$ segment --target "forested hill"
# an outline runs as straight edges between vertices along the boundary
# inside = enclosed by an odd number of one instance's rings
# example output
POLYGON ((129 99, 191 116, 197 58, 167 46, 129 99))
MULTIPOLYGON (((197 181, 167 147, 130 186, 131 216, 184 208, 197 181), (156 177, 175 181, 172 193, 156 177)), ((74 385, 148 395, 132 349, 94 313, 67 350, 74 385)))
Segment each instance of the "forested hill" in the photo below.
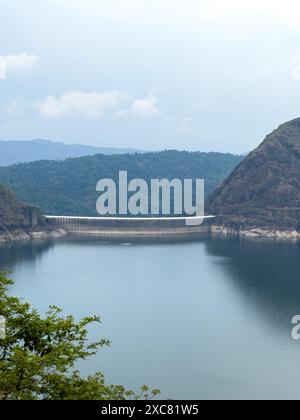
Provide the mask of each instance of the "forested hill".
POLYGON ((244 158, 235 155, 218 153, 205 153, 169 151, 154 153, 118 155, 109 156, 99 155, 70 159, 63 161, 41 161, 0 168, 0 181, 11 188, 23 201, 39 208, 45 213, 56 215, 96 215, 96 202, 98 195, 96 191, 96 183, 103 178, 111 178, 117 181, 120 170, 127 170, 129 179, 136 178, 142 178, 149 182, 153 178, 181 179, 192 178, 204 178, 206 182, 206 195, 210 194, 228 175, 240 162, 244 158))
POLYGON ((235 230, 246 229, 290 230, 300 232, 300 119, 295 119, 282 125, 268 136, 258 148, 248 155, 245 159, 233 172, 223 185, 212 195, 209 205, 209 210, 218 216, 218 224, 234 228, 235 230))

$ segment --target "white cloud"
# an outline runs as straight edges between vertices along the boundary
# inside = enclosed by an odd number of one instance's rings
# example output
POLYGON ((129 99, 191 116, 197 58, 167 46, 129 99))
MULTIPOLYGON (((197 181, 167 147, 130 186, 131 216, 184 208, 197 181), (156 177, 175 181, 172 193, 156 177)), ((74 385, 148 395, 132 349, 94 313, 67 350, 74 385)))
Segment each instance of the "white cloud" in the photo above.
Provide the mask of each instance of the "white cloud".
POLYGON ((203 8, 201 13, 202 19, 216 19, 226 21, 231 21, 233 18, 236 22, 240 19, 252 20, 259 18, 271 20, 281 21, 288 24, 296 24, 300 22, 300 4, 298 0, 285 0, 284 2, 281 0, 247 0, 243 1, 239 0, 202 0, 203 8))
POLYGON ((60 118, 68 116, 76 116, 94 119, 101 119, 103 115, 106 111, 119 109, 127 98, 127 94, 116 90, 114 91, 98 93, 100 92, 88 92, 74 91, 66 92, 58 97, 50 96, 43 101, 37 102, 35 106, 41 116, 48 118, 60 118))
POLYGON ((185 117, 181 117, 169 115, 165 115, 163 118, 163 119, 165 122, 174 124, 178 125, 178 127, 179 131, 184 132, 188 131, 189 128, 193 121, 193 119, 192 118, 187 116, 185 117))
POLYGON ((188 117, 184 117, 180 119, 179 124, 180 122, 179 126, 179 130, 183 132, 189 131, 187 130, 189 129, 191 122, 192 124, 192 118, 188 117))
POLYGON ((8 104, 4 110, 7 115, 12 117, 15 116, 24 115, 27 107, 26 108, 26 104, 20 99, 11 98, 8 100, 8 104))
POLYGON ((28 71, 33 69, 38 62, 39 61, 39 57, 33 54, 21 53, 22 54, 4 56, 5 60, 6 60, 7 68, 8 71, 28 71))
POLYGON ((138 99, 134 101, 130 108, 130 114, 136 116, 145 118, 149 118, 157 116, 159 113, 159 109, 157 105, 157 97, 152 94, 150 94, 150 95, 142 99, 138 99))
POLYGON ((141 23, 174 22, 178 23, 189 22, 196 22, 213 19, 225 19, 232 18, 236 20, 242 17, 250 19, 254 16, 261 15, 266 18, 273 18, 283 20, 289 23, 295 23, 300 22, 300 5, 299 0, 257 0, 150 0, 90 0, 86 3, 81 0, 51 0, 52 3, 59 5, 68 9, 76 10, 80 13, 97 15, 101 18, 116 20, 131 23, 141 23))
POLYGON ((49 0, 55 5, 63 7, 67 9, 71 8, 79 13, 88 14, 101 18, 131 23, 144 23, 142 24, 162 22, 167 19, 182 18, 186 16, 189 17, 193 15, 193 9, 201 7, 202 0, 118 0, 90 0, 87 2, 82 2, 82 0, 49 0))
POLYGON ((5 80, 7 75, 7 70, 6 61, 4 57, 2 56, 0 56, 0 80, 5 80))
POLYGON ((39 57, 35 55, 26 53, 20 53, 22 54, 10 55, 0 55, 0 79, 5 80, 9 72, 23 72, 32 70, 39 61, 39 57))

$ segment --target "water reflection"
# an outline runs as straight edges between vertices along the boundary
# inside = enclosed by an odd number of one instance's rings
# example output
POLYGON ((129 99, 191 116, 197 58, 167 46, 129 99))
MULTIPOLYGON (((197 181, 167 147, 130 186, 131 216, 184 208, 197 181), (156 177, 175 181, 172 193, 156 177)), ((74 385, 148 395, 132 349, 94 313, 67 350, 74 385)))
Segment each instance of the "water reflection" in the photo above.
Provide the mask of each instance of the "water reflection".
POLYGON ((15 267, 20 264, 29 263, 31 264, 37 262, 42 256, 45 253, 55 246, 55 242, 51 241, 43 241, 27 242, 19 242, 4 244, 0 244, 0 270, 7 271, 14 271, 15 267))
POLYGON ((206 248, 209 255, 223 258, 219 262, 228 273, 228 278, 244 300, 244 304, 252 307, 254 311, 258 310, 273 326, 280 329, 286 334, 290 333, 291 318, 296 314, 300 314, 300 242, 295 242, 251 239, 227 238, 219 238, 216 240, 212 239, 206 241, 206 248))
POLYGON ((296 242, 250 239, 228 238, 211 238, 203 236, 194 240, 183 238, 179 240, 162 239, 154 240, 142 240, 138 238, 132 238, 129 243, 111 239, 106 241, 91 237, 83 238, 74 236, 54 241, 24 242, 0 245, 0 270, 13 271, 20 265, 33 265, 40 261, 42 256, 58 245, 64 248, 71 248, 75 246, 85 247, 96 246, 100 247, 129 246, 168 246, 180 244, 203 243, 209 257, 214 257, 214 264, 219 265, 223 271, 227 274, 226 279, 240 295, 246 307, 252 307, 254 312, 258 310, 274 327, 284 330, 285 335, 289 329, 291 319, 294 315, 300 313, 300 242, 296 242))

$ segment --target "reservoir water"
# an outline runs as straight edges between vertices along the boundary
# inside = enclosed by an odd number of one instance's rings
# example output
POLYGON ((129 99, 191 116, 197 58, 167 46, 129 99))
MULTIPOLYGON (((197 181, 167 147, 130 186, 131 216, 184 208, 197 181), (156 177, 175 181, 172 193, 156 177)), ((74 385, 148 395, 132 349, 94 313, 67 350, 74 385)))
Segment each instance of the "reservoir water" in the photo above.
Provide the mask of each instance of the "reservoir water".
POLYGON ((300 313, 300 243, 251 240, 203 238, 195 242, 161 243, 104 243, 87 239, 70 239, 52 242, 20 243, 0 246, 0 270, 12 270, 11 276, 15 281, 11 293, 27 300, 44 313, 49 305, 57 305, 78 318, 89 315, 102 315, 102 325, 93 327, 90 332, 90 339, 111 338, 112 346, 103 350, 95 357, 79 366, 84 374, 103 371, 109 381, 136 390, 144 383, 162 390, 162 397, 176 399, 251 399, 262 398, 300 399, 300 341, 292 340, 292 317, 300 313))

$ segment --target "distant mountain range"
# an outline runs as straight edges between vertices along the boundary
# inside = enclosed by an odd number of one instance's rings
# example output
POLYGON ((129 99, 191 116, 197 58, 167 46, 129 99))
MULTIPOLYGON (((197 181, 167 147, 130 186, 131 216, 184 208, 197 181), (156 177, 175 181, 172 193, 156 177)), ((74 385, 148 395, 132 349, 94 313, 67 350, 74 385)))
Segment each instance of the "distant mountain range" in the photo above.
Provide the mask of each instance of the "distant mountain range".
POLYGON ((140 152, 139 150, 126 148, 122 149, 118 148, 107 148, 79 145, 71 145, 60 142, 53 142, 53 141, 37 139, 38 140, 14 141, 0 141, 0 166, 6 166, 14 164, 30 162, 41 160, 65 160, 63 159, 100 154, 108 155, 121 154, 136 153, 140 152))
POLYGON ((207 196, 216 188, 241 161, 243 157, 229 154, 215 153, 166 151, 153 153, 115 155, 111 156, 97 155, 69 159, 62 161, 41 161, 26 163, 0 168, 0 181, 14 191, 20 199, 29 204, 42 210, 44 214, 63 215, 96 216, 96 202, 99 195, 96 191, 96 183, 103 178, 111 178, 117 182, 119 171, 127 169, 129 178, 142 178, 149 182, 154 178, 166 178, 170 180, 175 178, 186 179, 194 179, 198 178, 205 179, 206 192, 207 196))

